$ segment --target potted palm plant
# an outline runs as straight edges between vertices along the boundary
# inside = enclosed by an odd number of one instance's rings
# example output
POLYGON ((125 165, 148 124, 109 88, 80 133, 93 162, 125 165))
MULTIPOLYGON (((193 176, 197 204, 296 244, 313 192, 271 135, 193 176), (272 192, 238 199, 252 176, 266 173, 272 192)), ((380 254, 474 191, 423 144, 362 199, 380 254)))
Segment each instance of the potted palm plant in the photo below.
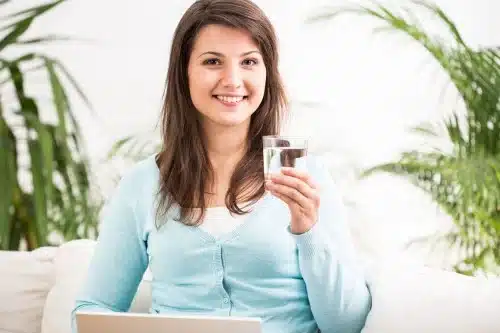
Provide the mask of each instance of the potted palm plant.
POLYGON ((451 151, 444 151, 438 147, 432 147, 404 152, 398 160, 374 166, 363 172, 362 176, 367 177, 377 172, 385 172, 404 177, 429 194, 442 210, 450 215, 454 223, 454 230, 439 237, 460 250, 460 259, 453 268, 458 272, 465 274, 474 274, 479 271, 498 274, 500 266, 500 47, 473 48, 465 41, 451 18, 439 7, 433 4, 421 1, 412 1, 414 12, 409 11, 407 6, 401 12, 380 4, 368 6, 357 5, 349 7, 330 9, 313 18, 309 21, 328 20, 345 13, 368 16, 383 24, 382 29, 400 32, 423 47, 447 75, 465 106, 465 112, 455 110, 440 123, 426 124, 415 129, 423 136, 445 137, 452 147, 451 151), (414 19, 416 11, 423 9, 444 24, 451 36, 450 40, 446 41, 428 32, 414 19))
MULTIPOLYGON (((18 250, 23 245, 28 250, 52 244, 54 236, 63 241, 78 238, 92 237, 96 232, 98 211, 100 206, 99 200, 93 202, 89 196, 90 186, 90 172, 79 127, 69 101, 67 87, 72 86, 84 100, 89 102, 67 69, 57 58, 37 51, 42 44, 68 38, 53 35, 30 38, 25 37, 31 25, 43 15, 54 10, 66 1, 57 0, 20 11, 2 17, 0 23, 0 176, 0 250, 18 250), (44 73, 51 96, 48 106, 44 99, 35 97, 27 88, 30 76, 35 73, 44 73), (48 108, 52 108, 57 115, 57 124, 44 122, 42 115, 48 108), (17 56, 8 57, 8 52, 17 56)), ((9 0, 2 0, 0 4, 0 10, 5 14, 9 6, 9 0)))

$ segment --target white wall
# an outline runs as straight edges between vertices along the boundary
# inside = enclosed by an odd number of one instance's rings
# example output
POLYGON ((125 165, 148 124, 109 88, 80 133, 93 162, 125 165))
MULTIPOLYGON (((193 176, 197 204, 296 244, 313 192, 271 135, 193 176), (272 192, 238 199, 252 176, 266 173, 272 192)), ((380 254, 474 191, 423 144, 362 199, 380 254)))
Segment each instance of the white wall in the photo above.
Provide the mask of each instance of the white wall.
MULTIPOLYGON (((291 130, 298 134, 311 135, 313 148, 317 150, 328 148, 337 178, 349 199, 357 203, 352 212, 359 236, 364 237, 378 254, 397 253, 405 241, 412 237, 430 232, 447 225, 448 219, 438 214, 433 204, 405 182, 383 175, 361 182, 351 182, 348 176, 352 166, 364 167, 393 157, 412 142, 406 130, 424 120, 437 119, 457 102, 452 91, 439 100, 446 80, 430 57, 406 37, 390 34, 373 35, 371 20, 345 16, 334 23, 322 23, 306 26, 302 21, 324 4, 342 5, 343 1, 259 0, 258 4, 269 14, 279 34, 282 60, 281 67, 292 101, 321 103, 316 109, 294 104, 291 130)), ((79 102, 75 104, 94 162, 102 159, 112 143, 123 136, 137 132, 152 131, 157 121, 171 38, 177 21, 192 1, 182 0, 159 1, 155 0, 131 1, 74 0, 65 4, 34 27, 33 33, 58 32, 95 40, 90 43, 79 42, 51 48, 70 68, 94 104, 96 115, 91 115, 79 102)), ((500 44, 500 23, 495 21, 500 5, 497 0, 438 0, 438 4, 455 20, 467 40, 474 45, 500 44)), ((21 8, 28 4, 41 3, 34 0, 16 0, 15 6, 21 8)), ((102 172, 101 181, 105 183, 107 176, 102 172)), ((434 25, 424 18, 424 25, 434 25)))

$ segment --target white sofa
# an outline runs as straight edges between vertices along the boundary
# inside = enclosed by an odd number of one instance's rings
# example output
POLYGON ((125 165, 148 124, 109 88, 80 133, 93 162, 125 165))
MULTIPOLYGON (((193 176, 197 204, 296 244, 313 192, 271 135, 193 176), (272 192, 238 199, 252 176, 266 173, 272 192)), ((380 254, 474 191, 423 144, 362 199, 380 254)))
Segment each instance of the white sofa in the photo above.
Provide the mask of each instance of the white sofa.
MULTIPOLYGON (((373 297, 373 307, 362 333, 500 333, 500 279, 471 278, 433 268, 419 267, 392 260, 385 263, 380 262, 366 266, 368 280, 373 297)), ((85 278, 86 270, 92 255, 94 242, 89 240, 78 240, 69 242, 57 248, 42 248, 32 252, 0 252, 0 333, 70 333, 70 313, 73 306, 75 296, 85 278)), ((150 301, 150 274, 146 272, 131 309, 135 312, 147 312, 150 301)))

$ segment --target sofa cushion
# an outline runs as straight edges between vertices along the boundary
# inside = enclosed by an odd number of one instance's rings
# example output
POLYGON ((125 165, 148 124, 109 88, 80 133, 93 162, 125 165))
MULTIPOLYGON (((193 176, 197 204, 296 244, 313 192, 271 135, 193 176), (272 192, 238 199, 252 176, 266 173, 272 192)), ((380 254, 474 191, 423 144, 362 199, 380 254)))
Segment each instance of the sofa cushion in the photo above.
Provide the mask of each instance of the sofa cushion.
MULTIPOLYGON (((82 287, 86 277, 87 270, 90 264, 95 244, 95 241, 89 240, 74 240, 60 246, 54 261, 55 267, 55 282, 54 286, 47 297, 42 324, 42 333, 71 333, 71 313, 74 307, 76 298, 82 287)), ((131 307, 130 312, 148 312, 151 305, 150 284, 150 278, 148 274, 145 274, 131 307)))
POLYGON ((40 333, 44 304, 48 293, 52 285, 54 277, 53 266, 53 259, 57 249, 49 247, 44 247, 30 252, 20 251, 16 252, 12 251, 0 251, 0 277, 1 281, 0 286, 0 333, 12 332, 19 333, 40 333))
MULTIPOLYGON (((392 259, 386 264, 376 261, 371 261, 367 268, 367 278, 373 298, 373 305, 362 333, 441 333, 445 332, 462 333, 500 333, 500 318, 497 314, 500 304, 500 279, 472 278, 433 268, 426 268, 392 259)), ((83 283, 92 254, 95 242, 86 240, 68 242, 60 247, 54 260, 56 281, 47 298, 42 326, 42 333, 70 333, 70 315, 74 305, 75 298, 83 283)), ((147 271, 132 305, 131 312, 147 312, 151 304, 150 287, 150 275, 147 271)))
POLYGON ((492 278, 470 277, 447 271, 395 262, 384 264, 380 263, 370 269, 368 280, 373 299, 373 305, 362 333, 441 333, 445 332, 462 333, 500 333, 500 317, 498 313, 500 306, 500 278, 492 278))

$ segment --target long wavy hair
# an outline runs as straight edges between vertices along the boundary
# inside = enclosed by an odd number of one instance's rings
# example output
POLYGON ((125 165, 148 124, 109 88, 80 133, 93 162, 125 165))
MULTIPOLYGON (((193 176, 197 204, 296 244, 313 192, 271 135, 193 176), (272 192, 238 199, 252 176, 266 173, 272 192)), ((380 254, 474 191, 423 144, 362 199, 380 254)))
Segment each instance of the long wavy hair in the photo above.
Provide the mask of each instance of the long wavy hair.
POLYGON ((198 225, 203 219, 206 209, 206 194, 207 184, 213 177, 213 170, 209 160, 199 120, 198 112, 192 102, 188 82, 187 69, 194 42, 200 30, 206 25, 217 24, 248 31, 260 49, 266 68, 266 83, 263 99, 257 110, 252 114, 247 139, 247 150, 244 156, 238 163, 230 181, 229 189, 225 197, 225 204, 230 212, 240 215, 250 212, 240 207, 241 202, 255 202, 265 194, 263 168, 263 146, 262 137, 266 135, 275 135, 279 133, 283 117, 288 104, 278 66, 277 36, 270 21, 259 7, 249 0, 197 0, 183 15, 175 31, 172 43, 161 118, 162 148, 156 159, 160 172, 160 184, 158 196, 157 221, 161 221, 163 216, 174 205, 178 205, 180 215, 176 219, 187 225, 198 225))

